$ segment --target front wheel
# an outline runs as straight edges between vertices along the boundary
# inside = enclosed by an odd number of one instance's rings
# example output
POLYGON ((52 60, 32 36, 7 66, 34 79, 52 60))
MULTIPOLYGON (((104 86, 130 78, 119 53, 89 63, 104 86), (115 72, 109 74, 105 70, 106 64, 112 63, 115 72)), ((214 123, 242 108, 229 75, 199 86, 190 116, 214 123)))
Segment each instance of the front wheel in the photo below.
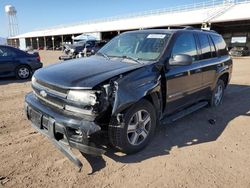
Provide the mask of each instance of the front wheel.
POLYGON ((109 137, 111 144, 112 144, 123 152, 128 154, 137 152, 144 148, 148 143, 152 137, 156 126, 156 114, 154 108, 152 104, 146 100, 142 100, 137 103, 130 108, 124 112, 124 125, 122 126, 112 122, 109 128, 109 137))
POLYGON ((224 95, 225 85, 223 80, 218 80, 218 81, 214 90, 211 97, 210 102, 210 106, 212 107, 216 107, 220 105, 222 103, 224 95))

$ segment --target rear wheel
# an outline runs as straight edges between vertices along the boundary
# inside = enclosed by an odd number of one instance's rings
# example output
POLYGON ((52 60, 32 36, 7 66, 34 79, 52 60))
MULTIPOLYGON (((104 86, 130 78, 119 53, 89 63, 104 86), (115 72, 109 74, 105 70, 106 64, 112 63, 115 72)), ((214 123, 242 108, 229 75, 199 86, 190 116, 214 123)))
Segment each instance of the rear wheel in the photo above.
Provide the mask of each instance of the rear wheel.
POLYGON ((219 106, 222 102, 223 101, 224 93, 225 85, 223 80, 219 79, 214 90, 212 94, 212 96, 210 100, 210 105, 211 107, 215 107, 219 106))
POLYGON ((29 67, 24 65, 19 66, 16 70, 16 77, 19 79, 28 79, 31 75, 31 71, 29 67))
POLYGON ((154 108, 151 103, 146 100, 142 100, 137 103, 130 108, 124 112, 124 126, 119 126, 115 123, 111 121, 111 126, 109 126, 109 138, 112 144, 123 152, 128 154, 137 152, 144 148, 148 143, 152 137, 156 126, 156 117, 155 113, 154 108))

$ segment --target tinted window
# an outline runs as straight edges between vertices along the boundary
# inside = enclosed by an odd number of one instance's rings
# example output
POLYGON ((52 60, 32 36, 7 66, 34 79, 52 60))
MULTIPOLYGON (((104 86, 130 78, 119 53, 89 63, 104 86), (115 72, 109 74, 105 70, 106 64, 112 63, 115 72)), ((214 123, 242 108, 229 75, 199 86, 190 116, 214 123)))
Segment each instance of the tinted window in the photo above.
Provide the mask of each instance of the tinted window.
POLYGON ((211 58, 211 52, 209 40, 207 35, 205 34, 200 34, 198 35, 201 47, 202 55, 202 59, 207 59, 211 58))
POLYGON ((175 42, 172 52, 172 56, 179 54, 184 54, 189 55, 193 58, 194 62, 196 60, 198 60, 198 56, 197 51, 195 40, 193 34, 189 33, 184 33, 179 36, 175 42))
POLYGON ((95 45, 95 41, 87 41, 87 43, 89 46, 90 47, 94 47, 95 45))
POLYGON ((211 36, 213 41, 215 45, 219 55, 227 55, 228 53, 226 48, 226 44, 221 36, 213 35, 211 36))
POLYGON ((217 55, 215 47, 213 42, 211 38, 209 37, 208 36, 211 50, 211 52, 212 57, 217 57, 217 55))
POLYGON ((0 57, 8 57, 12 56, 10 57, 16 56, 16 52, 15 54, 14 50, 9 49, 11 48, 4 47, 0 47, 0 57))

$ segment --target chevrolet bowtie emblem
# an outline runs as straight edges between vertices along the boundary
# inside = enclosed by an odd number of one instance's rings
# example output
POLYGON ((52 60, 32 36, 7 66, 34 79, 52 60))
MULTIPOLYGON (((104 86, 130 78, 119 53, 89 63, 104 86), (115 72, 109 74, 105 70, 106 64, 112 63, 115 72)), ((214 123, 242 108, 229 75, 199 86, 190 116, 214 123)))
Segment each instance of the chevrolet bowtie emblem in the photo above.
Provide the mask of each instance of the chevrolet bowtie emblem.
POLYGON ((45 98, 47 95, 46 91, 42 90, 41 92, 40 90, 40 95, 45 98))

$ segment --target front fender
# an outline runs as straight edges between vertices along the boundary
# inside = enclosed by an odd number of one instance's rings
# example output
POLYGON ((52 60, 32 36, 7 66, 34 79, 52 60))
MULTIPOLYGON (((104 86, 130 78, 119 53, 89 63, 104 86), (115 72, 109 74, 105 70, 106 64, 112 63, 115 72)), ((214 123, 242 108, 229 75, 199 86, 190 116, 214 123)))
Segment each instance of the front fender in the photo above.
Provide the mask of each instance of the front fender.
POLYGON ((115 116, 144 97, 154 93, 160 93, 161 89, 161 77, 160 73, 156 71, 152 71, 145 68, 142 68, 138 70, 131 73, 123 78, 117 79, 119 80, 114 81, 113 85, 114 89, 114 100, 113 104, 112 115, 115 116))

